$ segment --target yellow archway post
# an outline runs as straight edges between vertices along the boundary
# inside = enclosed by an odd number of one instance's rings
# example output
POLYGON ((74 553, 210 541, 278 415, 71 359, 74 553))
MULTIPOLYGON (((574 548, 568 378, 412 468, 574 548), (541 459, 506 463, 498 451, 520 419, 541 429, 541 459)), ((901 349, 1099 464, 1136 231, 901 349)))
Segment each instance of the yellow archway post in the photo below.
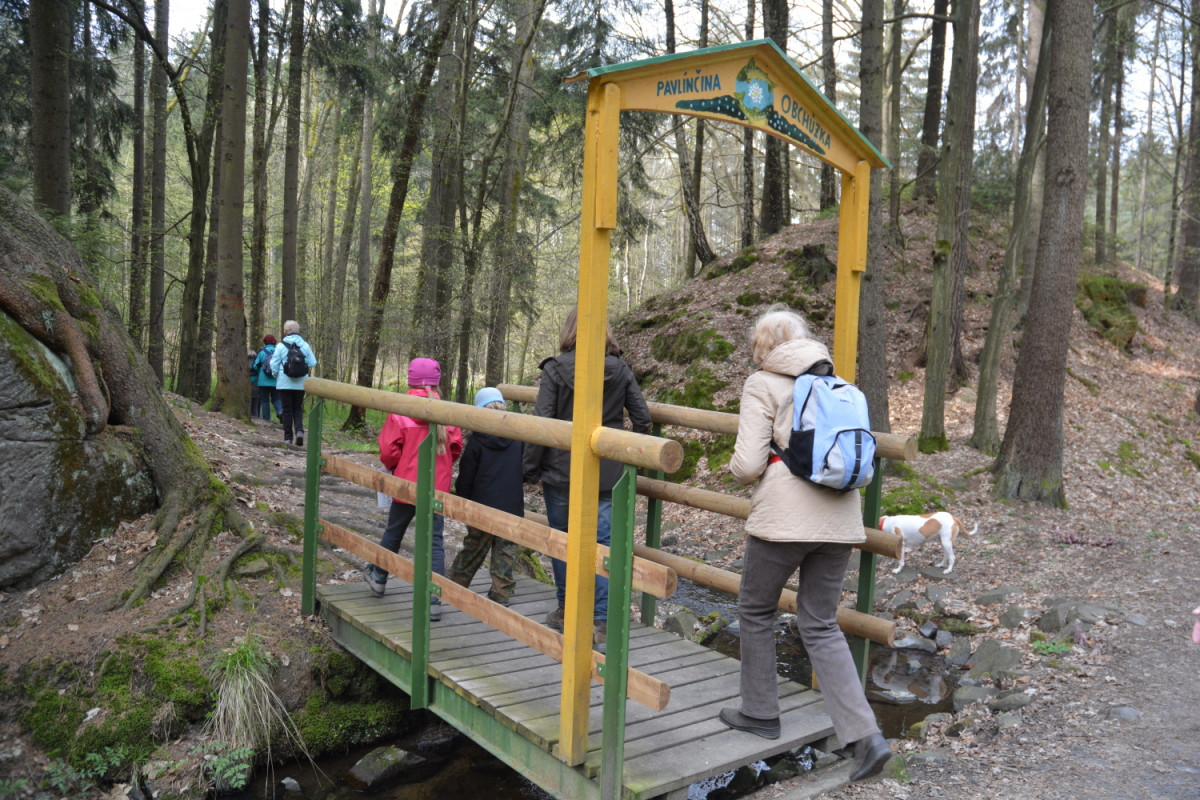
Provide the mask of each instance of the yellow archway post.
POLYGON ((568 551, 559 755, 568 765, 583 763, 586 753, 595 575, 590 566, 595 559, 600 462, 593 445, 602 417, 610 232, 616 225, 620 110, 639 110, 702 117, 743 125, 784 140, 839 169, 843 174, 833 352, 836 372, 852 381, 855 370, 860 283, 865 264, 870 170, 889 166, 878 152, 799 71, 771 40, 759 40, 591 69, 569 81, 588 80, 581 216, 576 370, 568 524, 568 551))

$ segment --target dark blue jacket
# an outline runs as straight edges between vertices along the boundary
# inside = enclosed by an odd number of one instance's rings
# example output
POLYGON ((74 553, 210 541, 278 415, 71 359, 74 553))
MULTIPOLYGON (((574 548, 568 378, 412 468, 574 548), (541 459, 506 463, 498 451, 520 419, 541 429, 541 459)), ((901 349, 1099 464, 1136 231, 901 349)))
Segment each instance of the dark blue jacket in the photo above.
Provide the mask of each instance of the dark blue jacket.
POLYGON ((503 511, 520 516, 524 516, 524 500, 522 472, 524 442, 475 431, 468 440, 459 463, 459 473, 455 486, 457 496, 503 511))

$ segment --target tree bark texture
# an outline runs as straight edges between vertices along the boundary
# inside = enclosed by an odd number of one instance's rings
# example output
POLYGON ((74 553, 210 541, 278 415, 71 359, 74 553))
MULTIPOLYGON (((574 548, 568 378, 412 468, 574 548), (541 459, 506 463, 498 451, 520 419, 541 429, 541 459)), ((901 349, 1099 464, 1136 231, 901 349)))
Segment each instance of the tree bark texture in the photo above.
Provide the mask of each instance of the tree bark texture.
POLYGON ((1096 163, 1094 218, 1094 260, 1098 266, 1106 264, 1109 258, 1107 214, 1108 208, 1108 180, 1112 142, 1113 92, 1116 81, 1117 10, 1111 8, 1104 13, 1102 30, 1103 46, 1100 59, 1099 92, 1100 107, 1098 133, 1098 156, 1096 163))
MULTIPOLYGON (((742 167, 742 194, 741 245, 743 249, 751 246, 755 239, 756 226, 754 205, 755 201, 754 186, 755 164, 754 131, 749 128, 740 128, 743 138, 742 167)), ((754 38, 755 18, 755 0, 747 0, 747 12, 745 24, 745 39, 748 41, 754 38)))
POLYGON ((145 207, 146 180, 145 175, 145 48, 140 40, 135 39, 133 43, 133 106, 130 252, 130 267, 127 327, 131 339, 139 350, 144 350, 146 272, 145 207))
MULTIPOLYGON (((787 225, 785 192, 787 163, 787 147, 785 142, 772 136, 766 136, 762 184, 761 221, 763 235, 771 236, 787 225)), ((788 7, 786 0, 763 0, 763 22, 764 36, 773 40, 783 52, 787 53, 788 7)))
POLYGON ((981 357, 973 429, 969 444, 984 453, 994 455, 998 450, 1001 440, 996 412, 1000 367, 1011 339, 1017 287, 1022 256, 1025 251, 1025 240, 1030 234, 1031 197, 1035 167, 1045 138, 1045 130, 1050 38, 1050 28, 1047 24, 1042 29, 1039 58, 1034 62, 1040 65, 1031 90, 1027 112, 1022 151, 1018 163, 1011 231, 992 306, 991 316, 981 357))
MULTIPOLYGON (((860 290, 859 343, 857 381, 867 398, 872 431, 890 432, 890 416, 887 392, 887 334, 885 300, 884 242, 883 217, 881 203, 882 172, 872 169, 871 174, 868 225, 867 263, 860 290)), ((878 148, 882 140, 883 66, 881 61, 883 38, 883 0, 864 0, 862 8, 859 128, 863 135, 878 148)))
MULTIPOLYGON (((822 55, 821 59, 823 82, 823 93, 828 101, 836 107, 837 97, 837 74, 834 47, 833 28, 833 0, 822 0, 822 55)), ((819 210, 824 211, 837 205, 838 201, 838 171, 832 166, 822 161, 821 168, 819 210)))
POLYGON ((169 37, 169 0, 155 0, 155 38, 165 59, 154 59, 151 75, 150 89, 153 120, 151 170, 151 203, 149 321, 147 352, 150 366, 162 386, 165 377, 164 362, 164 344, 165 266, 167 110, 168 75, 165 61, 166 47, 169 37))
POLYGON ((247 76, 250 0, 229 0, 225 54, 224 85, 222 105, 220 178, 221 192, 218 237, 216 347, 217 381, 211 409, 235 417, 248 418, 250 394, 245 356, 248 350, 244 305, 242 237, 244 206, 247 76))
POLYGON ((966 0, 956 11, 954 23, 954 50, 947 104, 956 113, 947 115, 938 175, 938 207, 936 240, 932 258, 933 274, 929 315, 925 332, 926 350, 926 367, 921 429, 918 445, 923 453, 948 449, 944 423, 945 391, 953 344, 954 251, 959 219, 960 182, 970 179, 959 172, 969 170, 969 163, 963 155, 970 152, 970 143, 966 139, 973 131, 973 122, 968 117, 967 108, 973 108, 973 100, 966 95, 974 91, 972 86, 979 12, 978 0, 966 0))
POLYGON ((33 194, 35 206, 56 217, 69 217, 71 210, 71 95, 70 66, 72 54, 72 5, 63 0, 32 0, 29 5, 30 97, 31 120, 29 128, 32 157, 33 194))
POLYGON ((280 303, 280 329, 285 321, 295 319, 298 311, 296 297, 299 201, 298 193, 299 175, 301 104, 304 40, 304 0, 290 0, 289 60, 287 94, 287 118, 285 136, 285 155, 283 201, 281 294, 280 303))
POLYGON ((938 149, 939 129, 941 125, 944 63, 946 39, 946 25, 945 18, 950 0, 934 0, 934 20, 932 24, 930 51, 920 149, 918 157, 916 181, 914 187, 914 198, 932 203, 936 200, 937 184, 937 167, 940 156, 938 149))
POLYGON ((1063 444, 1063 397, 1072 308, 1082 246, 1083 210, 1087 186, 1088 122, 1092 15, 1089 0, 1056 0, 1049 7, 1049 23, 1053 26, 1054 45, 1050 55, 1046 166, 1047 182, 1037 266, 1026 328, 1016 367, 1008 425, 994 469, 997 497, 1033 500, 1062 507, 1066 501, 1062 472, 1063 444))
POLYGON ((1172 301, 1173 308, 1195 315, 1200 306, 1200 148, 1194 144, 1200 140, 1200 22, 1192 22, 1191 34, 1192 78, 1191 84, 1190 119, 1188 126, 1188 141, 1192 143, 1188 148, 1182 194, 1180 219, 1180 252, 1177 273, 1178 289, 1172 301))

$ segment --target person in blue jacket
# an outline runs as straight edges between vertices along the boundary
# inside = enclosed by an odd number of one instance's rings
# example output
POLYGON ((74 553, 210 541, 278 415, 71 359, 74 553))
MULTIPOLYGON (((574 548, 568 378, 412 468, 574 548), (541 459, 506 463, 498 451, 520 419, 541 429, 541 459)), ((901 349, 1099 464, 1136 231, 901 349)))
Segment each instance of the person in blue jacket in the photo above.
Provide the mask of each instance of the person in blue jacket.
POLYGON ((274 374, 268 374, 264 367, 268 367, 277 344, 276 338, 271 334, 266 334, 263 338, 263 346, 256 355, 252 368, 252 380, 257 384, 259 392, 259 402, 258 407, 261 418, 267 421, 271 421, 271 407, 274 406, 277 417, 282 418, 282 404, 276 390, 277 382, 274 374))
POLYGON ((284 368, 289 354, 289 345, 298 348, 303 355, 305 363, 309 371, 317 364, 317 360, 310 346, 300 335, 300 324, 294 320, 287 320, 283 328, 283 340, 275 347, 270 364, 282 405, 280 416, 283 427, 285 443, 289 445, 294 441, 297 446, 304 446, 304 418, 303 414, 304 388, 307 372, 300 376, 288 376, 284 368))

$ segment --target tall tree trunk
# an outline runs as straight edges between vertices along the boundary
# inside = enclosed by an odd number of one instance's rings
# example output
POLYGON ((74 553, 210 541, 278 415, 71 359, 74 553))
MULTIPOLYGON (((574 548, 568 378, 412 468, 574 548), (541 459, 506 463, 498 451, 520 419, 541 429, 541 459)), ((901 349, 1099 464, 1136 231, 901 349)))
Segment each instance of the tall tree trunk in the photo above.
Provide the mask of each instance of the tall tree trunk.
MULTIPOLYGON (((884 236, 881 199, 882 173, 872 169, 869 192, 867 263, 860 290, 858 382, 867 398, 872 430, 890 432, 890 417, 887 393, 887 334, 885 300, 884 236)), ((863 135, 878 147, 881 143, 883 128, 883 0, 863 0, 862 9, 859 128, 863 135)))
MULTIPOLYGON (((369 88, 363 95, 362 126, 361 184, 359 196, 362 207, 360 217, 362 221, 359 230, 357 269, 357 288, 356 318, 359 322, 355 327, 355 349, 348 357, 352 358, 357 353, 364 322, 368 316, 371 283, 371 250, 373 190, 374 118, 375 95, 369 88)), ((369 0, 367 31, 367 53, 368 63, 375 66, 378 56, 378 46, 381 33, 380 14, 375 0, 369 0)))
MULTIPOLYGON (((1175 140, 1172 180, 1172 204, 1171 223, 1168 229, 1168 240, 1166 264, 1166 274, 1164 278, 1164 308, 1172 308, 1174 301, 1171 294, 1173 281, 1177 281, 1180 265, 1177 253, 1177 238, 1179 231, 1183 197, 1180 181, 1184 171, 1184 162, 1186 150, 1184 105, 1191 107, 1194 101, 1189 97, 1177 97, 1174 106, 1175 140)), ((1183 87, 1187 86, 1187 79, 1190 47, 1180 47, 1179 52, 1179 85, 1183 87)), ((1184 37, 1188 38, 1191 29, 1184 27, 1184 37)))
MULTIPOLYGON (((1144 128, 1140 145, 1141 150, 1137 216, 1138 220, 1138 233, 1135 240, 1136 256, 1136 266, 1138 270, 1145 270, 1145 259, 1147 248, 1145 244, 1146 230, 1146 213, 1149 170, 1151 155, 1155 149, 1155 137, 1153 124, 1157 84, 1157 74, 1162 38, 1162 30, 1164 9, 1157 5, 1155 12, 1155 26, 1152 44, 1152 53, 1149 65, 1149 86, 1144 128)), ((1170 273, 1169 267, 1165 272, 1169 279, 1170 273)))
MULTIPOLYGON (((532 81, 536 68, 529 46, 541 17, 540 4, 532 0, 526 0, 520 6, 510 68, 512 107, 507 119, 506 146, 498 183, 500 198, 494 237, 496 257, 493 266, 488 314, 487 347, 484 382, 492 387, 504 381, 508 333, 512 323, 511 291, 514 280, 522 282, 532 273, 533 255, 519 225, 520 195, 524 183, 531 124, 528 109, 532 96, 532 81)), ((460 353, 460 378, 465 376, 465 353, 460 353)), ((470 303, 467 299, 463 316, 469 319, 470 303)))
POLYGON ((207 400, 208 386, 197 382, 199 360, 212 358, 212 350, 202 347, 201 307, 208 261, 208 215, 211 161, 215 128, 221 113, 226 25, 228 6, 227 0, 217 0, 213 8, 213 25, 211 31, 212 55, 211 72, 206 93, 205 116, 196 143, 196 161, 192 171, 192 212, 189 219, 188 248, 188 265, 180 306, 179 362, 176 366, 176 392, 200 402, 207 400))
MULTIPOLYGON (((743 249, 751 246, 755 238, 755 230, 754 189, 755 185, 754 152, 755 132, 750 128, 741 128, 743 139, 742 166, 742 192, 741 245, 743 249)), ((755 0, 747 0, 747 13, 745 25, 745 37, 747 41, 753 39, 755 24, 755 0)))
POLYGON ((1091 0, 1054 0, 1049 7, 1049 23, 1053 28, 1054 45, 1050 54, 1047 145, 1047 183, 1037 265, 1026 330, 1016 366, 1008 426, 994 467, 996 497, 1034 500, 1063 508, 1066 502, 1062 477, 1064 384, 1074 295, 1082 247, 1083 210, 1087 185, 1088 123, 1092 19, 1091 0))
MULTIPOLYGON (((962 95, 963 103, 961 110, 962 125, 957 134, 961 143, 958 154, 957 185, 955 192, 955 214, 954 241, 952 253, 952 286, 950 321, 950 362, 948 372, 948 390, 953 391, 966 384, 970 376, 962 349, 962 333, 965 304, 965 279, 970 267, 971 246, 969 236, 975 131, 976 98, 978 94, 978 61, 973 57, 969 63, 968 91, 962 95)), ((978 13, 977 9, 975 27, 971 34, 970 46, 976 53, 978 49, 978 13)))
MULTIPOLYGON (((394 158, 391 171, 392 185, 387 213, 381 233, 379 260, 372 289, 370 314, 366 320, 357 377, 357 386, 372 387, 380 342, 380 335, 384 310, 391 287, 391 279, 400 220, 407 194, 412 167, 418 148, 425 107, 429 96, 429 89, 441 50, 450 32, 452 19, 457 13, 460 0, 447 0, 436 30, 427 50, 417 84, 413 87, 407 109, 407 117, 399 150, 394 158)), ((350 409, 344 427, 350 429, 362 428, 364 424, 364 410, 356 405, 350 409)))
MULTIPOLYGON (((1025 238, 1025 248, 1020 260, 1020 284, 1017 292, 1014 325, 1022 327, 1028 306, 1034 269, 1037 262, 1037 250, 1042 214, 1042 200, 1045 182, 1045 148, 1041 147, 1036 153, 1029 195, 1029 228, 1025 238)), ((1029 39, 1026 55, 1026 80, 1027 96, 1032 96, 1034 83, 1040 67, 1040 43, 1043 38, 1042 32, 1046 21, 1046 0, 1028 0, 1027 13, 1027 32, 1029 39)))
POLYGON ((1134 43, 1130 41, 1132 31, 1131 14, 1137 8, 1133 5, 1125 5, 1118 9, 1115 19, 1117 27, 1116 32, 1114 74, 1114 95, 1113 136, 1111 157, 1110 204, 1108 219, 1108 234, 1110 245, 1110 254, 1113 259, 1120 258, 1120 246, 1117 236, 1121 170, 1121 158, 1124 141, 1124 109, 1125 65, 1128 48, 1134 43))
POLYGON ((430 192, 425 207, 416 296, 411 324, 411 357, 432 357, 441 364, 445 384, 449 384, 456 371, 451 364, 453 351, 451 293, 455 268, 456 215, 461 199, 462 130, 456 123, 454 112, 459 106, 460 91, 465 91, 461 76, 463 26, 461 15, 456 13, 451 34, 443 46, 436 82, 431 91, 432 127, 429 147, 431 162, 430 192))
MULTIPOLYGON (((77 205, 84 224, 89 232, 94 230, 95 222, 94 215, 99 210, 101 189, 99 183, 95 114, 85 114, 83 151, 84 171, 77 201, 77 205)), ((83 15, 82 28, 83 33, 82 54, 82 66, 84 89, 84 107, 90 109, 95 107, 95 58, 92 25, 91 5, 85 2, 82 6, 83 15)))
MULTIPOLYGON (((153 119, 151 169, 151 214, 149 319, 147 354, 150 368, 154 372, 161 388, 165 377, 164 362, 165 247, 166 208, 165 204, 167 131, 167 101, 168 77, 165 64, 156 60, 152 68, 150 86, 153 119)), ((169 37, 169 0, 155 0, 155 37, 164 55, 169 37)))
POLYGON ((1200 141, 1200 22, 1192 21, 1191 26, 1191 78, 1190 119, 1188 127, 1188 150, 1181 202, 1180 245, 1180 257, 1177 271, 1178 287, 1172 302, 1172 307, 1194 315, 1200 307, 1200 147, 1195 144, 1200 141))
MULTIPOLYGON (((762 184, 761 221, 763 233, 768 236, 775 234, 787 224, 785 188, 785 174, 787 170, 787 147, 783 141, 769 135, 766 139, 762 184)), ((763 0, 763 20, 764 36, 773 40, 783 52, 787 53, 788 7, 786 0, 763 0)))
POLYGON ((29 5, 28 27, 30 59, 30 105, 31 117, 29 127, 34 205, 51 216, 68 217, 71 211, 71 100, 70 66, 72 54, 72 21, 74 5, 63 0, 33 0, 29 5))
MULTIPOLYGON (((833 30, 833 0, 822 0, 822 44, 821 59, 824 95, 831 105, 837 105, 837 76, 833 30)), ((822 162, 821 167, 819 210, 824 211, 837 205, 838 201, 838 172, 832 165, 822 162)))
MULTIPOLYGON (((132 50, 133 64, 133 107, 130 266, 129 298, 127 328, 130 338, 139 352, 144 352, 146 268, 145 253, 145 195, 146 189, 145 162, 145 48, 141 41, 135 37, 132 50)), ((141 7, 139 1, 136 11, 141 14, 141 7)))
POLYGON ((1108 227, 1107 222, 1108 200, 1108 181, 1112 142, 1113 94, 1116 81, 1115 69, 1116 63, 1117 11, 1111 8, 1104 13, 1102 30, 1103 46, 1100 63, 1099 90, 1100 104, 1098 134, 1098 157, 1096 161, 1095 195, 1094 258, 1098 267, 1108 262, 1108 227))
POLYGON ((996 453, 1001 441, 996 413, 1000 367, 1011 338, 1015 296, 1022 255, 1025 251, 1025 238, 1029 235, 1032 186, 1036 162, 1045 138, 1046 107, 1049 78, 1050 26, 1045 24, 1042 33, 1038 70, 1029 96, 1023 145, 1018 164, 1011 230, 992 306, 991 316, 980 361, 980 369, 972 435, 968 444, 990 456, 996 453))
POLYGON ((269 0, 257 0, 257 28, 254 52, 254 101, 251 166, 253 203, 250 257, 250 303, 249 328, 252 341, 265 333, 266 266, 267 250, 266 246, 268 199, 267 195, 269 142, 267 131, 267 82, 269 51, 269 27, 270 11, 269 0))
POLYGON ((297 276, 298 208, 299 159, 300 153, 301 93, 303 76, 304 24, 304 0, 290 0, 289 59, 288 74, 283 203, 281 297, 280 301, 281 323, 296 317, 297 311, 296 286, 297 276))
MULTIPOLYGON (((692 253, 705 265, 716 259, 708 243, 701 216, 698 193, 692 180, 685 134, 683 128, 683 116, 674 118, 674 133, 675 153, 678 163, 680 184, 684 202, 688 235, 683 268, 686 280, 695 276, 695 265, 692 253)), ((675 25, 673 0, 665 0, 666 47, 668 53, 674 53, 676 49, 675 25)))
POLYGON ((889 111, 887 124, 886 148, 891 166, 889 173, 889 228, 895 239, 899 240, 901 177, 900 163, 901 159, 901 103, 903 84, 901 75, 903 60, 903 19, 906 12, 905 0, 894 0, 889 51, 889 70, 887 83, 889 103, 889 111))
POLYGON ((931 203, 937 200, 937 168, 940 155, 938 148, 939 129, 941 125, 943 82, 946 36, 946 25, 945 18, 950 0, 934 0, 934 20, 932 24, 930 51, 920 149, 918 157, 916 182, 914 188, 914 198, 931 203))
POLYGON ((218 241, 216 352, 217 356, 217 382, 212 404, 212 410, 239 417, 248 417, 250 393, 245 357, 248 348, 244 307, 242 231, 244 208, 247 75, 250 0, 229 0, 225 53, 224 90, 222 103, 220 176, 221 194, 218 241))
POLYGON ((321 283, 323 287, 335 287, 328 295, 324 292, 319 293, 319 297, 325 300, 324 308, 321 312, 322 352, 330 354, 323 373, 335 379, 340 375, 342 332, 342 325, 346 310, 344 298, 350 251, 354 239, 355 219, 359 206, 361 148, 358 142, 352 142, 353 154, 350 168, 347 176, 346 199, 340 233, 335 253, 329 268, 329 279, 321 283))
POLYGON ((947 116, 939 172, 937 232, 932 261, 933 273, 929 315, 926 327, 926 368, 921 429, 917 445, 923 453, 948 449, 944 420, 945 392, 953 345, 953 299, 955 283, 954 252, 958 235, 959 217, 966 212, 958 207, 964 193, 959 188, 964 181, 967 185, 966 194, 969 198, 969 174, 960 174, 969 171, 970 136, 973 132, 973 86, 974 64, 977 53, 978 0, 967 0, 956 9, 954 21, 954 48, 947 104, 956 113, 947 116))
MULTIPOLYGON (((222 158, 224 114, 217 122, 214 143, 212 184, 204 277, 196 342, 197 356, 194 361, 194 383, 197 402, 208 402, 212 380, 213 343, 216 311, 218 264, 220 256, 219 226, 220 222, 222 197, 222 158)), ((222 103, 226 87, 222 87, 222 103)))
MULTIPOLYGON (((716 257, 707 239, 700 207, 704 156, 705 128, 704 118, 698 116, 695 120, 695 147, 692 154, 692 165, 690 178, 691 188, 691 196, 696 199, 696 224, 692 227, 700 229, 700 239, 694 234, 689 237, 689 249, 685 262, 685 273, 689 279, 695 276, 694 265, 697 258, 704 267, 716 257)), ((709 20, 709 0, 701 0, 701 18, 699 42, 699 48, 708 48, 709 20)))

